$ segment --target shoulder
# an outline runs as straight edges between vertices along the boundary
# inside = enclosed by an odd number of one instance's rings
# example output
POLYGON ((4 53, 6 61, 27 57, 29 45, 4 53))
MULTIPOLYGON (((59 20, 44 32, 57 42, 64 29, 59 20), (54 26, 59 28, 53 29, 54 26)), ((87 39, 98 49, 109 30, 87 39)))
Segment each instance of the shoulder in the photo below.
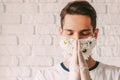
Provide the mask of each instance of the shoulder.
POLYGON ((118 67, 110 65, 104 64, 99 62, 98 66, 93 70, 91 71, 90 72, 92 79, 99 80, 120 80, 120 67, 118 67))
POLYGON ((108 70, 115 71, 119 71, 120 73, 120 67, 115 66, 111 65, 107 65, 107 64, 100 63, 100 66, 99 67, 104 70, 108 70))
MULTIPOLYGON (((98 71, 98 74, 105 76, 106 74, 106 77, 119 78, 120 74, 120 67, 115 66, 111 65, 107 65, 107 64, 100 63, 97 71, 98 71)), ((115 78, 115 80, 116 80, 116 79, 115 78)))

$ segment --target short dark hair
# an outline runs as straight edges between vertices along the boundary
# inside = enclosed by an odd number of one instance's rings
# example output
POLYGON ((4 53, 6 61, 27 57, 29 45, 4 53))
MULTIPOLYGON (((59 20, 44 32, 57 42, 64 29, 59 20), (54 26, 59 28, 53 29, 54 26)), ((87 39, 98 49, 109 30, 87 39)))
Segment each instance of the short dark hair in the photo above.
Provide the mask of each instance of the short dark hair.
POLYGON ((73 15, 77 15, 75 14, 80 15, 85 15, 89 16, 91 20, 91 24, 93 27, 93 31, 95 31, 96 25, 96 19, 97 17, 95 9, 91 6, 93 5, 88 4, 90 3, 86 1, 71 1, 73 2, 69 2, 62 10, 60 14, 61 20, 61 26, 63 30, 64 20, 65 16, 68 14, 73 15))

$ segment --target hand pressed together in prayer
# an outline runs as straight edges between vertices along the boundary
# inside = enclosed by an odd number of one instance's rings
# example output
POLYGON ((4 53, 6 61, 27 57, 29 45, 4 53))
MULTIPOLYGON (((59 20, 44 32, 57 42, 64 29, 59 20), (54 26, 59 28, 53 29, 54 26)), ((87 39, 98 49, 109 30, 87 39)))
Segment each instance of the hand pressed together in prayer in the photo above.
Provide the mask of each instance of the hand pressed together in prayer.
POLYGON ((69 70, 70 68, 69 79, 67 80, 91 80, 88 67, 86 62, 82 54, 80 49, 81 49, 80 43, 77 39, 74 46, 75 46, 73 53, 74 54, 70 57, 69 62, 69 70))

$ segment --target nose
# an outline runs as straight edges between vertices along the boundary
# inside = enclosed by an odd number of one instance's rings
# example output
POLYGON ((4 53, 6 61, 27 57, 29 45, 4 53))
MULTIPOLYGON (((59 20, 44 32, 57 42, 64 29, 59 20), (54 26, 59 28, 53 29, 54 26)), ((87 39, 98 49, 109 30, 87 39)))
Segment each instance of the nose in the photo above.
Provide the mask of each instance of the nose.
POLYGON ((81 39, 79 34, 77 33, 75 34, 74 34, 73 38, 76 40, 81 39))

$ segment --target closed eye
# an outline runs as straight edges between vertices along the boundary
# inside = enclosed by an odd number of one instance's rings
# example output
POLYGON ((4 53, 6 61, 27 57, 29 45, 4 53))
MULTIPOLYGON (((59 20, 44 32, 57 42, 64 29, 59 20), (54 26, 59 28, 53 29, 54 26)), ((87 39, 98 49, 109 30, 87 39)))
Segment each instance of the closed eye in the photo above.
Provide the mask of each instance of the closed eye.
POLYGON ((91 30, 89 29, 85 30, 82 30, 80 33, 81 36, 84 36, 91 35, 91 30))
POLYGON ((65 29, 67 30, 63 30, 66 35, 72 35, 73 33, 73 31, 71 30, 65 29))

